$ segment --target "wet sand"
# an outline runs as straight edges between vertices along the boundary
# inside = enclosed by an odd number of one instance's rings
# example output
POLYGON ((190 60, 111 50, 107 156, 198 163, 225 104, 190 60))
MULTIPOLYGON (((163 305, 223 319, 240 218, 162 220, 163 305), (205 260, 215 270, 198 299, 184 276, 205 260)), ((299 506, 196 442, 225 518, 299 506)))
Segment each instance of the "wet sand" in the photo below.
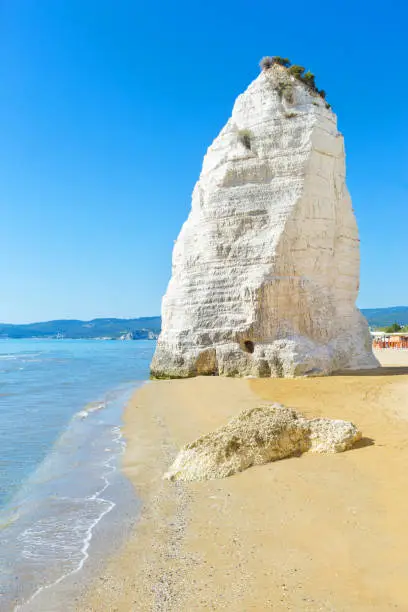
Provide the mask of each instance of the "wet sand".
POLYGON ((408 610, 408 351, 380 351, 381 361, 394 366, 375 371, 311 379, 228 379, 216 377, 150 382, 137 392, 125 412, 125 433, 128 443, 123 468, 144 502, 141 518, 121 552, 110 559, 102 575, 93 583, 78 610, 119 612, 161 610, 184 611, 214 610, 335 611, 408 610), (352 420, 363 430, 363 440, 354 450, 338 455, 307 455, 252 468, 227 479, 194 483, 172 483, 161 479, 182 444, 225 423, 235 413, 265 401, 278 401, 312 416, 325 416, 352 420))

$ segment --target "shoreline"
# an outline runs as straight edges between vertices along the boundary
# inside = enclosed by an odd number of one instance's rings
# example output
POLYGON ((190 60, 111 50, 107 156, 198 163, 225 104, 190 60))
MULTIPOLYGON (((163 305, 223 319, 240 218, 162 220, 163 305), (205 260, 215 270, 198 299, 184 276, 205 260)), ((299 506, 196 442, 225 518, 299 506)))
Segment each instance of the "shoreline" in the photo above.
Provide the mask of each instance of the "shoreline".
MULTIPOLYGON (((125 410, 124 433, 127 444, 122 468, 143 504, 139 520, 120 550, 108 559, 104 568, 75 610, 91 612, 141 610, 317 610, 404 610, 408 596, 406 552, 408 544, 406 521, 408 502, 405 498, 408 422, 408 354, 391 355, 394 366, 403 361, 404 367, 310 379, 232 379, 215 377, 149 382, 138 389, 125 410), (307 416, 325 416, 352 420, 362 429, 364 440, 356 449, 337 455, 307 455, 254 467, 227 479, 187 483, 162 481, 162 476, 182 445, 225 423, 234 414, 265 401, 277 401, 301 411, 307 416)), ((377 353, 383 363, 388 355, 377 353)))
POLYGON ((122 540, 125 530, 121 523, 132 513, 131 527, 137 519, 139 505, 133 488, 121 471, 121 461, 125 448, 122 426, 122 414, 129 398, 137 388, 137 384, 127 384, 108 391, 103 399, 87 403, 84 408, 74 414, 36 470, 1 511, 3 517, 11 516, 0 531, 3 551, 7 560, 7 580, 0 608, 5 610, 40 611, 57 609, 57 602, 63 600, 65 610, 73 610, 72 601, 83 593, 89 580, 99 573, 113 539, 122 540), (90 450, 95 436, 100 438, 94 450, 90 450), (107 399, 115 394, 116 400, 107 399))

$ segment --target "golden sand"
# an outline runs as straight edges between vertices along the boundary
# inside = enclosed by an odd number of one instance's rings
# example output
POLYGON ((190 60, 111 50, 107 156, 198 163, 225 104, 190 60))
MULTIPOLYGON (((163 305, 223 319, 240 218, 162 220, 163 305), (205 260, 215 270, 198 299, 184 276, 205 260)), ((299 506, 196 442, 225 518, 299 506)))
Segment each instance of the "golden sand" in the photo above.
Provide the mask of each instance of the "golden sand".
POLYGON ((104 573, 92 584, 79 610, 119 612, 162 610, 186 611, 213 610, 336 611, 408 611, 408 351, 381 351, 380 359, 394 365, 375 372, 309 379, 228 379, 215 377, 148 383, 138 391, 128 406, 125 418, 125 432, 128 444, 123 467, 144 504, 141 518, 121 552, 108 561, 104 573), (267 399, 301 410, 308 417, 321 416, 351 420, 362 429, 364 437, 358 448, 339 455, 305 455, 249 469, 228 479, 192 483, 172 483, 161 479, 181 445, 225 423, 232 416, 267 399))

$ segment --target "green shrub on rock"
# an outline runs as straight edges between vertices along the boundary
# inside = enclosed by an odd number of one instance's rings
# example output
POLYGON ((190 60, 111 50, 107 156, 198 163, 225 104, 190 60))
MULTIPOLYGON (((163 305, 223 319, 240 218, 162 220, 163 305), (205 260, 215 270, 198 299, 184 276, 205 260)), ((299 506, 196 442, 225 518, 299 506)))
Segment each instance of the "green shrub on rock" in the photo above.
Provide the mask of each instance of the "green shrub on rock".
POLYGON ((287 68, 292 64, 288 58, 284 58, 279 56, 274 56, 271 58, 274 64, 277 64, 287 68))
POLYGON ((316 84, 315 83, 315 76, 311 71, 307 71, 301 78, 302 81, 312 90, 317 92, 316 84))
POLYGON ((305 71, 305 67, 298 65, 293 65, 289 67, 288 72, 293 76, 295 76, 295 78, 301 79, 303 74, 305 71))
POLYGON ((294 99, 293 92, 293 87, 291 83, 280 82, 277 87, 277 90, 279 95, 281 99, 285 99, 285 101, 289 103, 293 103, 294 99))

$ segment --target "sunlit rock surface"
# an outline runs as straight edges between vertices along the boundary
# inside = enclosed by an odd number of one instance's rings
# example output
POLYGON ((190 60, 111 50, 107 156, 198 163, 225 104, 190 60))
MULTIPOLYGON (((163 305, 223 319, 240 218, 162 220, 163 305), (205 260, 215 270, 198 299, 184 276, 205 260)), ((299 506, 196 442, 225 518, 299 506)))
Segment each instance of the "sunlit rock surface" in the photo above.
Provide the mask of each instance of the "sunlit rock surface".
POLYGON ((308 451, 326 453, 342 452, 351 448, 361 437, 361 432, 350 422, 323 418, 307 419, 297 412, 278 404, 272 404, 244 410, 226 425, 184 446, 164 477, 170 480, 181 480, 188 481, 221 478, 229 476, 253 466, 301 454, 308 451))
POLYGON ((373 355, 367 323, 355 305, 359 284, 359 243, 357 227, 345 181, 345 161, 343 137, 337 130, 336 117, 321 98, 315 95, 279 65, 261 74, 236 101, 230 118, 207 152, 200 177, 194 189, 191 210, 174 247, 172 275, 162 306, 162 330, 151 368, 153 376, 185 377, 203 374, 271 376, 324 375, 338 369, 370 368, 379 365, 373 355))

